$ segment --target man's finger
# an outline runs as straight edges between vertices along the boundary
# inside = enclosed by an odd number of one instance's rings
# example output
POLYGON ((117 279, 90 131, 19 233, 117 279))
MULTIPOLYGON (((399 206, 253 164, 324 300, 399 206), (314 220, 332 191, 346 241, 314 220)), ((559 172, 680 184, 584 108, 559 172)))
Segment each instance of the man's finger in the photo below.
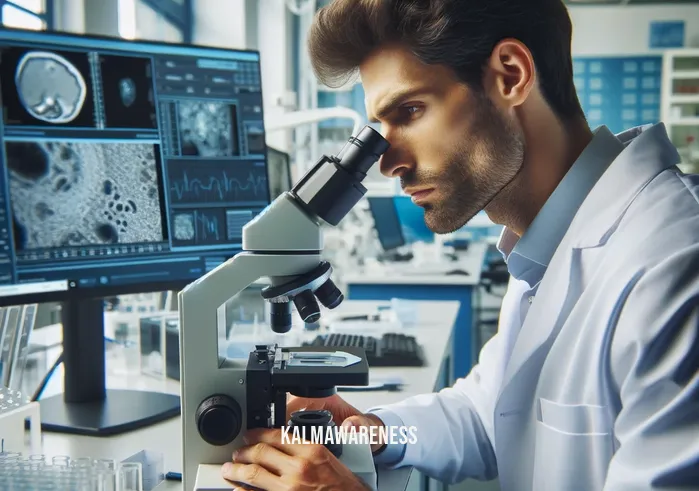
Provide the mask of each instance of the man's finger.
POLYGON ((298 469, 296 458, 284 453, 274 446, 267 443, 260 442, 250 446, 242 447, 233 454, 233 462, 241 464, 254 464, 259 465, 279 476, 292 473, 298 469))
POLYGON ((276 476, 261 466, 250 464, 225 463, 222 468, 222 477, 227 480, 232 482, 237 485, 242 484, 244 490, 247 484, 248 487, 283 491, 287 489, 287 485, 283 482, 279 476, 276 476))
POLYGON ((313 445, 306 443, 294 443, 294 435, 290 430, 287 436, 289 438, 283 438, 281 429, 255 429, 249 430, 245 437, 246 444, 253 445, 259 443, 265 443, 289 455, 296 457, 300 457, 315 463, 321 452, 324 457, 323 447, 319 445, 313 445))

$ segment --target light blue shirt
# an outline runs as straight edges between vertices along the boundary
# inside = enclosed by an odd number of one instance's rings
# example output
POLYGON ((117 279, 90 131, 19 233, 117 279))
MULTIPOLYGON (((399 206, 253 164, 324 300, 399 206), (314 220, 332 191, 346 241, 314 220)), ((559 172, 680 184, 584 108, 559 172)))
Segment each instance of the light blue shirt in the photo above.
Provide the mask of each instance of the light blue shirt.
MULTIPOLYGON (((505 228, 498 244, 498 249, 506 260, 509 272, 516 279, 525 281, 531 288, 529 295, 537 288, 555 251, 565 234, 577 211, 595 184, 624 148, 624 144, 605 126, 600 126, 594 133, 593 138, 553 192, 520 240, 511 230, 505 228)), ((405 444, 390 444, 374 457, 375 463, 389 465, 399 462, 403 457, 405 450, 405 444)), ((392 412, 381 409, 369 410, 383 420, 386 426, 403 426, 403 422, 392 412)))

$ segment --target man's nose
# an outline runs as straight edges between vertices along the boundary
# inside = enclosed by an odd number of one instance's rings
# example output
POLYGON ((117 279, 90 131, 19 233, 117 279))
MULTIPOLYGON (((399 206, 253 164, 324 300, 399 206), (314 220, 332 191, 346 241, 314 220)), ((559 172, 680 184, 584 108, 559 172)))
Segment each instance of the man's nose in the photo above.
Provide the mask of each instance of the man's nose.
POLYGON ((390 178, 400 177, 411 170, 412 164, 410 160, 407 157, 406 153, 397 148, 392 145, 381 157, 379 161, 380 170, 383 175, 390 178))

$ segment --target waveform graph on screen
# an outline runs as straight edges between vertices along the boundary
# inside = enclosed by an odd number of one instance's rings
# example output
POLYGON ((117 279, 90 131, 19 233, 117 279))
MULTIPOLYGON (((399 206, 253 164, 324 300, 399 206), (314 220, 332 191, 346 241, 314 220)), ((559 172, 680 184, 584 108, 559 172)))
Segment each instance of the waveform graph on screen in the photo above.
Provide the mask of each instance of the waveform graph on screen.
POLYGON ((168 166, 168 177, 170 201, 173 206, 206 204, 221 206, 233 205, 240 206, 263 206, 267 204, 269 193, 265 168, 254 164, 234 162, 207 162, 171 161, 168 166))
POLYGON ((221 243, 225 237, 225 223, 222 219, 218 210, 207 210, 195 212, 195 231, 200 243, 221 243))

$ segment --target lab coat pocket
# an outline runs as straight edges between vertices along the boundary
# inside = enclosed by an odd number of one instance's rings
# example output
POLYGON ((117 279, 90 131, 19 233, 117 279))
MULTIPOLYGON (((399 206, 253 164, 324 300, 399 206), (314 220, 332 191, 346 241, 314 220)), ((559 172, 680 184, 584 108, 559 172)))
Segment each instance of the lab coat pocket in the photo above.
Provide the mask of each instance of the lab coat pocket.
POLYGON ((536 426, 535 462, 532 489, 543 491, 564 489, 568 491, 597 491, 603 488, 608 466, 613 454, 613 433, 606 406, 578 404, 580 405, 566 405, 540 398, 536 426))

